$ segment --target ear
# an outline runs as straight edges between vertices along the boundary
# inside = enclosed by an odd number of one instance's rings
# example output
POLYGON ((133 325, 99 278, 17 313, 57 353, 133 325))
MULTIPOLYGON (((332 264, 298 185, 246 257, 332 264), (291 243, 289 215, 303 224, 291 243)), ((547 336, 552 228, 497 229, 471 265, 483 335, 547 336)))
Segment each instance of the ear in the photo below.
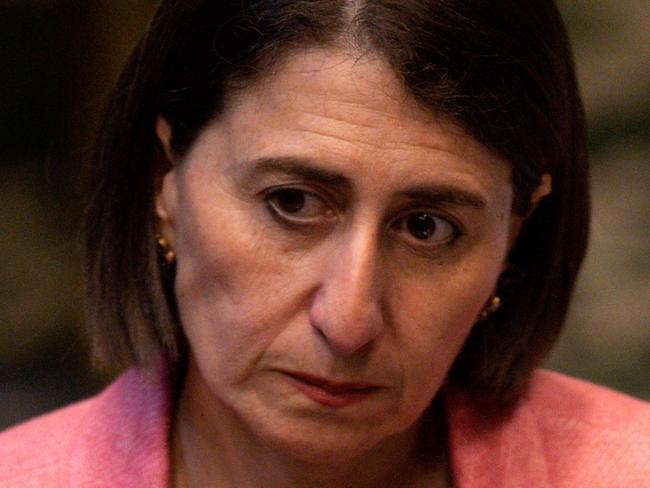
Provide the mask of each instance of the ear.
POLYGON ((532 193, 530 203, 530 209, 526 215, 512 214, 509 232, 508 250, 512 249, 518 237, 525 222, 532 214, 543 199, 552 193, 552 179, 550 174, 546 173, 541 176, 539 185, 532 193))
POLYGON ((157 116, 155 130, 158 139, 164 152, 166 158, 170 165, 173 165, 175 157, 171 148, 172 130, 171 126, 165 118, 160 115, 157 116))
POLYGON ((159 234, 166 239, 173 251, 175 247, 176 241, 176 220, 178 205, 178 194, 176 178, 176 169, 172 169, 163 176, 161 185, 155 197, 155 212, 159 222, 159 234))
POLYGON ((178 204, 177 175, 177 171, 175 163, 175 158, 171 149, 171 144, 172 130, 170 124, 162 116, 158 116, 155 129, 157 136, 171 169, 164 174, 159 182, 155 198, 155 211, 159 221, 159 234, 166 239, 172 249, 175 249, 176 239, 176 219, 178 204))
POLYGON ((527 218, 532 214, 537 207, 541 200, 546 197, 552 193, 552 179, 550 174, 546 173, 541 176, 539 185, 533 192, 531 196, 531 206, 529 211, 526 217, 527 218))

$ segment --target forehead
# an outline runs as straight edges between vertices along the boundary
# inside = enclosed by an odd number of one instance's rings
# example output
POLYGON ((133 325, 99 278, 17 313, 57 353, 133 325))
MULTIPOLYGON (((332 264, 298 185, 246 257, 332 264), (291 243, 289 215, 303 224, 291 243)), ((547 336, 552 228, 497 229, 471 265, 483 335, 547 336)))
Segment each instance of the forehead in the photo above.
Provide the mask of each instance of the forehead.
POLYGON ((503 160, 473 139, 448 118, 435 116, 418 105, 406 91, 386 60, 372 55, 361 55, 338 49, 316 49, 293 53, 258 81, 234 94, 225 113, 214 122, 213 129, 221 134, 222 144, 230 150, 225 159, 237 164, 261 158, 287 157, 315 161, 331 170, 354 179, 358 176, 384 185, 402 182, 414 185, 429 182, 422 179, 445 177, 453 183, 459 182, 477 190, 491 191, 502 190, 509 184, 509 167, 503 160))
MULTIPOLYGON (((234 110, 242 115, 271 114, 278 119, 284 115, 294 123, 307 129, 319 123, 345 128, 354 129, 358 136, 369 136, 358 141, 374 145, 383 142, 439 147, 432 133, 441 130, 443 123, 450 140, 456 135, 465 136, 464 132, 446 117, 436 116, 420 107, 405 89, 386 60, 376 54, 362 53, 340 49, 320 49, 293 52, 268 73, 233 99, 234 110), (387 127, 392 128, 389 140, 375 138, 377 132, 387 127)), ((458 148, 467 146, 464 141, 458 148)))

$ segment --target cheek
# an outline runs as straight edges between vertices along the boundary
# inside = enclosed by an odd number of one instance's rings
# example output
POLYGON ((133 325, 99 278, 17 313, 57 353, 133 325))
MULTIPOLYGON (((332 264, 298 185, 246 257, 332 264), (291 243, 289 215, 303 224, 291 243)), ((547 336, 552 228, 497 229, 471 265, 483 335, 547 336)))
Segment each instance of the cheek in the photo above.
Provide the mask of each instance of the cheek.
POLYGON ((245 346, 254 347, 256 328, 263 313, 263 307, 260 302, 261 294, 256 291, 262 286, 267 286, 277 272, 270 256, 255 245, 255 240, 241 233, 241 229, 230 220, 198 208, 185 210, 182 222, 177 254, 177 271, 175 287, 182 325, 194 352, 199 355, 209 347, 211 354, 218 353, 219 357, 237 356, 245 346))
MULTIPOLYGON (((464 257, 461 263, 446 263, 434 265, 427 269, 401 277, 399 282, 395 281, 389 295, 394 297, 392 309, 398 311, 400 315, 398 322, 404 324, 413 323, 419 330, 413 334, 428 336, 433 341, 461 341, 475 322, 478 315, 493 292, 500 272, 500 265, 502 254, 499 247, 487 256, 476 253, 464 257)), ((411 329, 405 324, 402 329, 407 336, 411 329)))
POLYGON ((488 264, 476 267, 439 270, 425 279, 421 277, 414 283, 399 288, 408 292, 394 290, 394 296, 399 306, 393 308, 400 311, 395 320, 398 324, 398 341, 402 344, 405 385, 406 404, 411 406, 410 411, 414 414, 426 407, 442 385, 449 370, 460 351, 471 330, 475 326, 478 315, 493 291, 499 270, 496 265, 488 264))
POLYGON ((180 231, 177 246, 177 271, 175 287, 181 321, 191 348, 205 376, 213 378, 221 377, 225 381, 236 381, 246 375, 282 331, 283 324, 289 323, 304 298, 301 281, 291 273, 292 267, 283 258, 283 254, 251 219, 250 215, 242 212, 236 202, 223 199, 219 209, 207 206, 186 204, 179 222, 180 231))

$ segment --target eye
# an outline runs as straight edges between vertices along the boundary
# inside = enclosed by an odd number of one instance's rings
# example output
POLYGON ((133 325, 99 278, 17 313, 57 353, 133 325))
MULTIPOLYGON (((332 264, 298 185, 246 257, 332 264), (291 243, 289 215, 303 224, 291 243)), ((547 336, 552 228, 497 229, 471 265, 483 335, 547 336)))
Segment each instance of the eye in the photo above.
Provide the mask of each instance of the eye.
POLYGON ((446 219, 429 212, 419 212, 409 214, 395 221, 394 227, 396 231, 405 233, 408 240, 415 241, 418 245, 433 246, 451 244, 460 234, 458 227, 450 222, 446 219))
POLYGON ((269 192, 266 196, 266 200, 272 212, 277 216, 289 222, 304 223, 313 223, 323 219, 330 219, 335 216, 334 211, 319 196, 301 189, 293 188, 281 188, 269 192))

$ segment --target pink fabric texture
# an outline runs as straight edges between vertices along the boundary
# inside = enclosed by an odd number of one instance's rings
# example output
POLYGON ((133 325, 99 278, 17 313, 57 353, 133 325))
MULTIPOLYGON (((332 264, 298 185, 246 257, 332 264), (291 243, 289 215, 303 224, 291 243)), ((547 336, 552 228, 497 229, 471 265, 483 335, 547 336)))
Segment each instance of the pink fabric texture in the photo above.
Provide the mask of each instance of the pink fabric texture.
POLYGON ((127 488, 167 487, 169 483, 168 441, 171 414, 168 383, 164 369, 152 373, 130 370, 98 396, 17 426, 0 435, 0 488, 122 487, 127 488))
POLYGON ((456 486, 463 488, 520 488, 607 488, 650 487, 650 404, 592 384, 547 371, 538 371, 533 378, 530 389, 509 418, 499 423, 491 422, 464 393, 449 392, 446 396, 452 462, 456 486))
MULTIPOLYGON (((450 390, 445 392, 454 483, 457 488, 597 488, 650 487, 650 405, 606 389, 554 373, 541 371, 535 375, 528 393, 506 420, 494 422, 464 393, 450 390)), ((15 427, 0 435, 0 488, 114 487, 165 488, 169 485, 169 434, 171 413, 169 380, 162 368, 154 374, 132 370, 127 372, 98 396, 15 427)))

